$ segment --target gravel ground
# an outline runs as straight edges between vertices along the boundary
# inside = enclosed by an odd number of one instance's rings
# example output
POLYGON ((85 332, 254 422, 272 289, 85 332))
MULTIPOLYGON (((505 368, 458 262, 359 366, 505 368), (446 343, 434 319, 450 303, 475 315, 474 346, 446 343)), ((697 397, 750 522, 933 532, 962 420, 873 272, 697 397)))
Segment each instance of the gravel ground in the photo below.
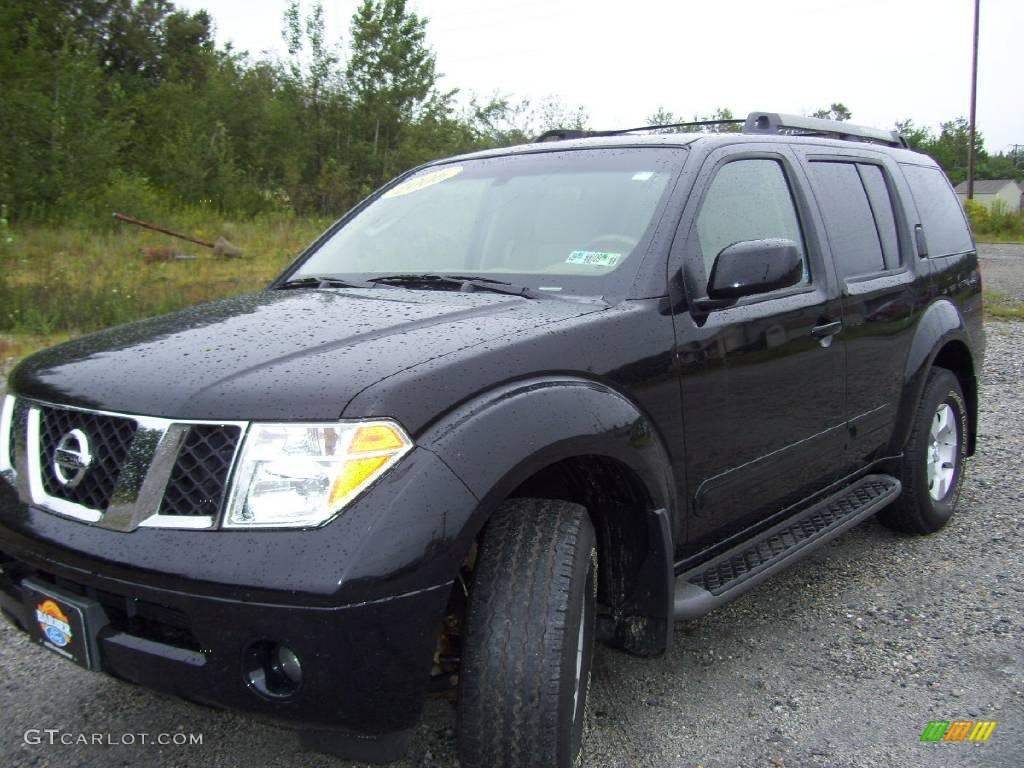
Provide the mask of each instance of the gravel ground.
POLYGON ((1024 302, 1024 271, 1021 267, 1021 260, 1024 256, 1024 245, 1016 244, 979 244, 983 276, 983 286, 986 291, 993 291, 1024 302))
MULTIPOLYGON (((642 660, 600 648, 596 660, 584 764, 596 768, 833 766, 839 768, 1024 765, 1024 573, 1022 562, 1024 417, 1018 403, 1024 390, 1024 323, 990 323, 983 387, 980 453, 971 461, 959 513, 944 531, 926 538, 896 535, 871 520, 736 602, 700 620, 676 626, 673 649, 662 660, 642 660), (997 719, 998 725, 987 743, 922 744, 918 739, 929 720, 997 719)), ((260 766, 344 768, 352 764, 320 755, 300 753, 295 735, 234 714, 205 709, 80 670, 31 645, 20 633, 0 625, 0 766, 260 766), (201 746, 24 744, 27 729, 59 729, 68 734, 133 734, 202 733, 201 746)), ((401 768, 455 765, 452 705, 440 700, 429 703, 412 752, 401 768)), ((1024 299, 1024 246, 982 247, 985 287, 1024 299)))

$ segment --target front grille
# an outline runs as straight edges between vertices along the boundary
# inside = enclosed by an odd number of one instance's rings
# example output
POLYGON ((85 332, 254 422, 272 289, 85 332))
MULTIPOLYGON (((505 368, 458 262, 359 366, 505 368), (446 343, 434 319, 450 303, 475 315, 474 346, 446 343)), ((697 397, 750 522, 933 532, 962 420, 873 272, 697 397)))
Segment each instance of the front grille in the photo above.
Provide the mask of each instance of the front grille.
POLYGON ((179 451, 177 459, 166 488, 160 510, 160 515, 195 516, 217 516, 223 505, 228 476, 241 433, 240 427, 227 425, 192 425, 179 451))
POLYGON ((104 511, 108 505, 137 429, 136 422, 130 419, 100 414, 40 406, 40 426, 39 453, 42 484, 47 494, 95 510, 104 511), (93 459, 81 480, 75 487, 66 486, 58 480, 53 468, 54 452, 63 436, 75 428, 88 435, 93 459))
POLYGON ((199 529, 215 527, 226 502, 229 475, 248 423, 239 421, 221 422, 176 420, 143 415, 85 411, 31 400, 18 401, 14 421, 19 439, 16 453, 23 462, 28 454, 29 478, 18 487, 23 501, 48 511, 115 530, 131 531, 140 526, 199 529), (60 441, 64 442, 60 466, 55 465, 60 441), (77 459, 86 461, 84 471, 77 459))
POLYGON ((94 597, 103 607, 112 629, 167 645, 195 651, 200 650, 200 645, 192 633, 187 615, 182 612, 159 604, 126 597, 101 590, 89 590, 87 594, 94 597))

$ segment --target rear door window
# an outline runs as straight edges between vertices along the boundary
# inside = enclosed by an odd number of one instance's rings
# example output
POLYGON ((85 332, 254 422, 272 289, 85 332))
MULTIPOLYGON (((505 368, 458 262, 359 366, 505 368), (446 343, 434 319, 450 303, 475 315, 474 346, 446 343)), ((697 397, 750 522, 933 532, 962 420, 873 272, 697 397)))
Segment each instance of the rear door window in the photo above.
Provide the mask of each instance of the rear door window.
POLYGON ((831 162, 815 161, 810 164, 817 198, 827 231, 827 237, 840 278, 881 272, 886 269, 880 233, 857 164, 849 162, 831 162))
POLYGON ((947 179, 941 169, 925 166, 901 165, 919 214, 929 257, 936 257, 968 252, 974 249, 972 240, 963 209, 947 179))

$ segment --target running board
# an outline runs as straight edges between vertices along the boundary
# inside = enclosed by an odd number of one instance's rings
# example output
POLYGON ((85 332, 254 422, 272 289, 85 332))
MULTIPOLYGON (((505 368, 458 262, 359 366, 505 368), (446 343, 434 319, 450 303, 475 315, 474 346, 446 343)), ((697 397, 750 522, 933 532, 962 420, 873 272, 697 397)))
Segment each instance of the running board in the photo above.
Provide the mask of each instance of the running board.
POLYGON ((697 618, 745 593, 773 574, 798 561, 843 532, 874 514, 897 498, 901 490, 899 479, 886 475, 868 475, 815 505, 760 534, 756 538, 743 542, 713 559, 679 575, 676 579, 674 606, 674 620, 682 620, 697 618))

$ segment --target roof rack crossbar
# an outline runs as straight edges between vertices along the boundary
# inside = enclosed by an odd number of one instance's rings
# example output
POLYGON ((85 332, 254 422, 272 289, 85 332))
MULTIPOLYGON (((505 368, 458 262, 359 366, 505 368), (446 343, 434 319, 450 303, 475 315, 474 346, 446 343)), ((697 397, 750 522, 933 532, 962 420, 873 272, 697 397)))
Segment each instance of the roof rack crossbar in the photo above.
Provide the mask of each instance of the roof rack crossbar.
POLYGON ((746 121, 742 119, 726 119, 722 120, 711 120, 642 126, 624 129, 604 130, 554 129, 546 131, 534 139, 534 143, 591 137, 620 135, 642 131, 677 128, 724 125, 730 124, 741 125, 746 121))
POLYGON ((699 127, 706 126, 729 125, 741 125, 746 122, 742 119, 717 119, 715 120, 708 120, 644 126, 618 130, 614 133, 621 134, 640 131, 674 128, 699 127))
POLYGON ((777 113, 759 112, 751 112, 745 121, 743 132, 747 134, 792 134, 819 135, 848 140, 857 140, 877 143, 889 146, 906 148, 910 146, 904 137, 895 130, 887 130, 824 119, 777 113))

